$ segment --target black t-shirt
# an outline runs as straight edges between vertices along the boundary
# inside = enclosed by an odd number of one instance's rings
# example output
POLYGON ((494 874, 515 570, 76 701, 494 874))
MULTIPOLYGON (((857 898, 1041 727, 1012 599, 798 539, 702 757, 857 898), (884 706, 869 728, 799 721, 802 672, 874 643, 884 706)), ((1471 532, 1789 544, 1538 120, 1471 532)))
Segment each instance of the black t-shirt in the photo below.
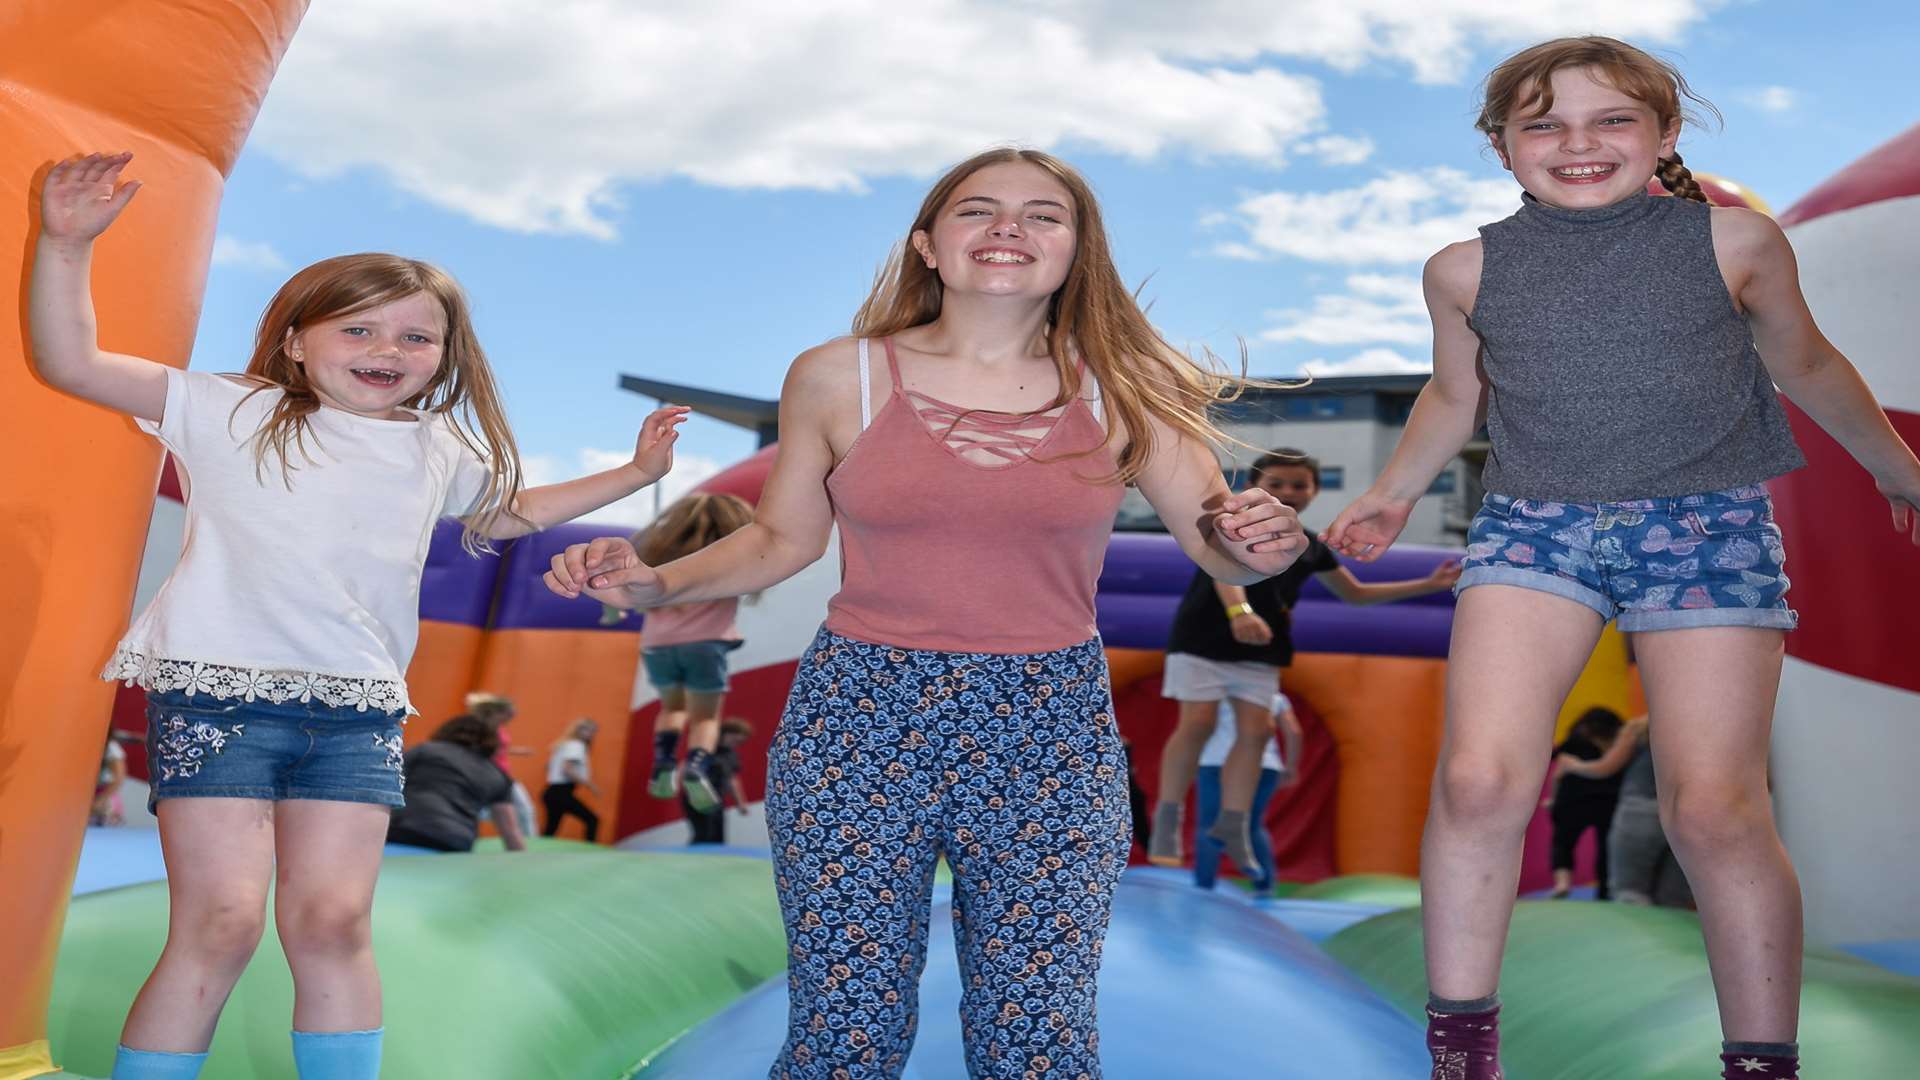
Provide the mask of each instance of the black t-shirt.
MULTIPOLYGON (((1563 772, 1554 796, 1554 810, 1609 806, 1617 803, 1624 777, 1620 772, 1608 777, 1590 778, 1563 772)), ((1586 738, 1574 734, 1555 749, 1555 754, 1568 754, 1583 761, 1593 761, 1603 756, 1603 749, 1586 738)))
POLYGON ((512 799, 512 781, 495 763, 465 747, 450 743, 429 741, 406 752, 404 763, 406 805, 393 814, 389 834, 400 842, 425 839, 447 850, 470 851, 477 836, 480 810, 512 799))
POLYGON ((1198 568, 1177 609, 1166 650, 1221 661, 1250 661, 1280 666, 1290 665, 1293 654, 1289 614, 1311 575, 1338 569, 1340 565, 1333 551, 1308 532, 1308 547, 1297 560, 1280 574, 1245 587, 1250 606, 1273 630, 1273 640, 1265 645, 1248 645, 1233 639, 1230 622, 1209 574, 1198 568))

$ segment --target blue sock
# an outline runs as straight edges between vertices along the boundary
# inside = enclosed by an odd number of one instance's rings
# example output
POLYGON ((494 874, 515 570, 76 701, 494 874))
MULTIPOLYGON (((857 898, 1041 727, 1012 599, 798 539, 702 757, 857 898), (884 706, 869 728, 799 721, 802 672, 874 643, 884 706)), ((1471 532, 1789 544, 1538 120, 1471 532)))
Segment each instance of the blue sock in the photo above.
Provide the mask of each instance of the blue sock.
POLYGON ((207 1057, 207 1053, 177 1053, 134 1050, 120 1044, 117 1048, 110 1080, 196 1080, 207 1057))
POLYGON ((379 1075, 384 1027, 369 1030, 333 1033, 291 1032, 293 1054, 299 1080, 376 1080, 379 1075))

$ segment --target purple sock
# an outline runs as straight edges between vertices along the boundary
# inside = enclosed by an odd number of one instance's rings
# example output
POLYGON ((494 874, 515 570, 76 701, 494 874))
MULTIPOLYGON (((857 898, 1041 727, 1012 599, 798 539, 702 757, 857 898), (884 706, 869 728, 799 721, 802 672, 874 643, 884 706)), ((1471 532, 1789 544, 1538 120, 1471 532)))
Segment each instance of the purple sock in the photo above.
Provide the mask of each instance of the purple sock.
POLYGON ((1449 1000, 1430 995, 1427 1013, 1429 1022, 1426 1042, 1434 1064, 1429 1080, 1504 1080, 1499 1066, 1498 995, 1466 1001, 1449 1000))
POLYGON ((1728 1042, 1724 1042, 1721 1057, 1723 1064, 1722 1077, 1737 1080, 1797 1080, 1799 1065, 1797 1043, 1728 1042))

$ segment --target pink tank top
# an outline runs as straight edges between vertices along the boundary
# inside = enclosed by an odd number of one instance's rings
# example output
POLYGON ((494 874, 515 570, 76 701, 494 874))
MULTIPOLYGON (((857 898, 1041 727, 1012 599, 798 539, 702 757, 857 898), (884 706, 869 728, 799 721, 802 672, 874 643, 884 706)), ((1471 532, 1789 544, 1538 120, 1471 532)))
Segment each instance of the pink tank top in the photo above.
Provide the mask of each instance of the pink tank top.
POLYGON ((642 627, 641 644, 643 649, 705 641, 740 641, 741 636, 736 626, 739 598, 731 597, 717 600, 666 606, 646 611, 642 627))
POLYGON ((842 586, 829 602, 826 628, 838 634, 878 644, 950 652, 1021 653, 1048 651, 1084 642, 1096 636, 1094 594, 1123 487, 1098 481, 1115 467, 1111 450, 1082 457, 1067 456, 1105 444, 1107 434, 1087 401, 1080 398, 1051 414, 972 412, 903 388, 891 339, 883 339, 893 387, 875 414, 870 407, 867 342, 860 341, 863 430, 827 481, 841 542, 842 586))

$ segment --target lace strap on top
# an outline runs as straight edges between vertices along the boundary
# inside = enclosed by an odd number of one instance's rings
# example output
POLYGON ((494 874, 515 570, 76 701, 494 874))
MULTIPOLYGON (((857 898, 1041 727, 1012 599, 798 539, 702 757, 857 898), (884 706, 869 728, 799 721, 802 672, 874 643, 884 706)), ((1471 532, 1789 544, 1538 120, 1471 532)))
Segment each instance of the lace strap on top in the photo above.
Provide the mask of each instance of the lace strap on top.
POLYGON ((868 339, 861 337, 857 341, 861 412, 861 423, 860 430, 864 431, 871 423, 870 361, 868 339))

